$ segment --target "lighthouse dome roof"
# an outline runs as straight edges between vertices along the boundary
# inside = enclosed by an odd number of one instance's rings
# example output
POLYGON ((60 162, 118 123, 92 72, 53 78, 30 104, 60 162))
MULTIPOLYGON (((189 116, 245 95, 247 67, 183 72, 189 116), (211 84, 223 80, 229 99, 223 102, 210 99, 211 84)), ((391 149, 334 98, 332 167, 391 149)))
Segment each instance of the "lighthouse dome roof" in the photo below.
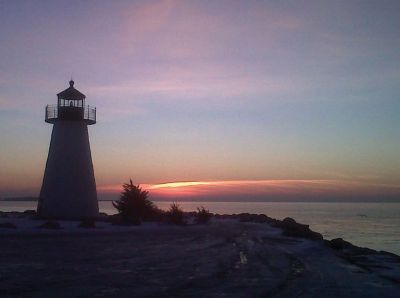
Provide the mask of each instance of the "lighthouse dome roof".
POLYGON ((74 81, 72 80, 71 79, 69 83, 70 87, 57 94, 58 99, 77 100, 82 100, 86 98, 86 96, 82 93, 76 89, 74 87, 74 81))

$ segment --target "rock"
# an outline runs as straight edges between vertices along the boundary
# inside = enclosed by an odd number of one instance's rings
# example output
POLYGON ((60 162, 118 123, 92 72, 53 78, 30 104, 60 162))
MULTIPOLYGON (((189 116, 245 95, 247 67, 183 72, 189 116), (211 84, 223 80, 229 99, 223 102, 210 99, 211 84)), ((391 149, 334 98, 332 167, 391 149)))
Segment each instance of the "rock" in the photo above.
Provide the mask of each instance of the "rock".
POLYGON ((14 224, 9 222, 3 222, 5 223, 0 223, 0 228, 12 229, 16 229, 18 227, 14 224))
POLYGON ((263 222, 267 222, 268 218, 266 215, 262 214, 256 214, 242 213, 238 215, 238 217, 240 222, 258 222, 262 223, 263 222))
POLYGON ((250 222, 254 221, 254 215, 252 214, 246 213, 242 213, 238 215, 240 223, 241 222, 250 222))
POLYGON ((267 216, 268 215, 262 214, 256 214, 242 213, 234 217, 240 218, 239 219, 239 221, 242 222, 250 222, 263 223, 267 223, 276 226, 280 221, 267 216))
POLYGON ((364 255, 373 254, 377 254, 379 253, 375 250, 367 248, 361 247, 356 246, 349 242, 344 240, 341 238, 336 238, 329 241, 329 243, 330 247, 336 250, 346 250, 346 254, 351 255, 364 255))
POLYGON ((46 222, 38 226, 38 228, 45 229, 62 229, 62 228, 58 222, 56 221, 46 221, 46 222))
POLYGON ((276 223, 277 226, 283 229, 283 233, 285 236, 298 237, 305 238, 313 240, 323 240, 323 238, 322 234, 310 230, 309 225, 301 224, 296 222, 294 219, 287 217, 279 223, 276 223))
POLYGON ((256 222, 263 223, 270 222, 271 218, 264 214, 259 214, 256 219, 256 222))
POLYGON ((378 254, 384 256, 386 256, 392 258, 398 263, 400 263, 400 256, 396 254, 390 252, 384 251, 379 251, 378 254))
POLYGON ((214 217, 217 219, 233 219, 238 217, 234 214, 214 214, 214 217))
POLYGON ((328 241, 330 245, 333 249, 340 250, 342 250, 346 248, 351 248, 354 246, 351 243, 346 241, 341 238, 336 238, 329 241, 328 241))

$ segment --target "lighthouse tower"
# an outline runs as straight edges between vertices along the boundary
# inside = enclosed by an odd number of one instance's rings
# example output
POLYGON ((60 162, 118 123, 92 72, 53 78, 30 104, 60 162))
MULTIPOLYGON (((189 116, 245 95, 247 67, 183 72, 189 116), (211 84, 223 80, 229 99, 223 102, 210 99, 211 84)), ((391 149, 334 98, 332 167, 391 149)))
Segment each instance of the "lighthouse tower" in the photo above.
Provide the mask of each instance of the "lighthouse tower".
POLYGON ((79 219, 86 218, 92 218, 98 216, 98 205, 96 187, 89 140, 88 129, 87 125, 92 125, 96 123, 96 108, 84 105, 86 96, 74 88, 74 81, 71 80, 67 89, 57 94, 57 105, 47 105, 45 111, 45 122, 53 124, 51 139, 45 171, 37 209, 39 216, 50 218, 79 219))

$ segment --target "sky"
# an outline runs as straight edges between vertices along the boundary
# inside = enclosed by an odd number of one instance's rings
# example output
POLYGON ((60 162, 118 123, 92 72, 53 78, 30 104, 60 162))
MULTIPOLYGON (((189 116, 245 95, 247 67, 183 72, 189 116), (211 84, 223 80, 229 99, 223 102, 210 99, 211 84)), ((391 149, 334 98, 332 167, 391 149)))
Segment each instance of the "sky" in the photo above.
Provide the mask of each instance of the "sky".
POLYGON ((87 103, 97 107, 97 124, 89 127, 92 154, 99 198, 117 197, 122 184, 130 179, 148 189, 151 197, 172 199, 271 200, 378 200, 400 200, 400 1, 173 1, 0 1, 0 197, 21 196, 37 196, 40 190, 53 125, 44 122, 44 107, 56 103, 56 94, 68 87, 68 81, 73 78, 77 89, 87 95, 87 103))

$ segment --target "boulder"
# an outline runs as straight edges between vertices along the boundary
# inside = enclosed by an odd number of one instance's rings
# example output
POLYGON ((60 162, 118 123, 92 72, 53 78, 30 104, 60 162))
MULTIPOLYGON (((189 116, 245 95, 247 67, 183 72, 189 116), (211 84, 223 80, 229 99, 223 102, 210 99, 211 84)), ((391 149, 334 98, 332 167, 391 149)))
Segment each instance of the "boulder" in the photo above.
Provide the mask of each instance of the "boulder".
POLYGON ((351 248, 354 246, 351 243, 346 241, 341 238, 337 238, 330 240, 329 243, 332 248, 338 250, 342 250, 346 248, 351 248))
POLYGON ((322 234, 310 230, 309 225, 301 224, 296 222, 294 219, 287 217, 279 223, 276 225, 283 229, 283 233, 285 236, 298 237, 305 238, 313 240, 323 240, 323 238, 322 234))
POLYGON ((336 250, 346 250, 346 254, 356 255, 377 254, 379 253, 375 250, 367 248, 361 247, 356 246, 349 242, 344 240, 341 238, 336 238, 329 241, 329 243, 330 247, 336 250))
POLYGON ((275 226, 280 223, 280 221, 272 218, 264 214, 256 214, 242 213, 236 216, 238 217, 240 222, 250 222, 263 223, 267 223, 275 226))
POLYGON ((245 213, 241 213, 237 216, 239 217, 239 221, 242 222, 253 222, 255 219, 255 215, 253 214, 245 213))

